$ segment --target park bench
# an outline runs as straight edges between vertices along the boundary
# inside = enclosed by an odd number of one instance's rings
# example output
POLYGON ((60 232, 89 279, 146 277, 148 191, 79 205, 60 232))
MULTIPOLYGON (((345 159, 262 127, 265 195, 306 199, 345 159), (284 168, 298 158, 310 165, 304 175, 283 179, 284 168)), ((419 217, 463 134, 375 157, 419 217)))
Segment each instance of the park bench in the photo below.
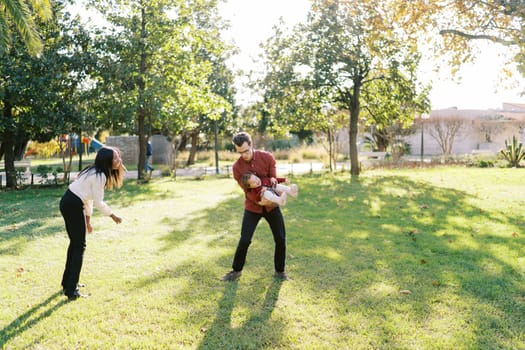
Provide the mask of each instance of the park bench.
POLYGON ((30 170, 31 165, 31 161, 26 159, 18 161, 14 161, 15 169, 25 169, 26 172, 29 172, 30 170))
POLYGON ((474 155, 493 155, 497 153, 497 152, 491 150, 485 149, 473 149, 471 153, 474 155))
POLYGON ((384 160, 387 154, 387 152, 359 152, 359 158, 369 159, 384 160))
MULTIPOLYGON (((29 172, 30 170, 31 165, 31 161, 26 159, 22 159, 24 160, 16 161, 14 163, 15 169, 24 169, 25 172, 29 172)), ((1 171, 5 171, 5 163, 2 161, 0 165, 0 169, 1 171)))

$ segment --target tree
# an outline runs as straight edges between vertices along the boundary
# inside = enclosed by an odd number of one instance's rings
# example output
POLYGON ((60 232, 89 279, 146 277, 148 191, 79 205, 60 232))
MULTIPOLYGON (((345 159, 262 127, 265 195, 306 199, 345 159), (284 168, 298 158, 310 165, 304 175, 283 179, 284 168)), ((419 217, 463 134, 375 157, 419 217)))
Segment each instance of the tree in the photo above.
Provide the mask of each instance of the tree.
POLYGON ((427 34, 420 39, 429 43, 434 50, 436 56, 446 56, 454 74, 458 69, 464 62, 472 61, 478 53, 473 42, 481 40, 504 46, 514 54, 514 60, 517 64, 520 72, 525 76, 525 43, 523 35, 523 22, 525 18, 525 2, 517 0, 436 0, 432 1, 419 1, 411 2, 404 7, 403 13, 411 17, 410 21, 418 25, 420 34, 427 34))
POLYGON ((219 32, 220 22, 214 15, 217 5, 215 0, 170 1, 166 0, 144 1, 107 0, 109 1, 92 1, 92 5, 98 9, 110 23, 110 34, 101 33, 100 53, 103 57, 101 64, 101 73, 97 83, 102 93, 97 109, 101 118, 106 118, 113 129, 125 130, 139 135, 139 157, 138 162, 139 178, 144 178, 144 172, 146 145, 146 130, 153 128, 165 130, 174 143, 176 134, 185 130, 193 130, 199 123, 199 118, 226 109, 224 100, 212 92, 208 81, 214 69, 209 57, 220 58, 222 47, 217 35, 210 35, 219 32))
MULTIPOLYGON (((317 101, 317 112, 322 105, 332 105, 337 109, 349 111, 349 144, 352 175, 359 175, 359 166, 357 148, 357 134, 363 106, 367 106, 368 116, 384 116, 388 121, 395 117, 411 120, 416 112, 423 112, 427 105, 420 103, 423 99, 418 95, 415 80, 415 72, 419 59, 417 52, 417 43, 413 36, 411 24, 407 24, 399 8, 404 5, 404 1, 330 0, 314 0, 307 23, 296 27, 292 36, 287 38, 278 31, 276 35, 277 49, 271 50, 269 76, 272 84, 266 83, 272 93, 271 97, 280 104, 294 106, 301 105, 288 103, 291 98, 301 101, 310 94, 304 91, 314 90, 317 101), (398 104, 395 110, 390 114, 373 110, 374 96, 373 90, 379 86, 379 80, 384 81, 383 91, 387 93, 388 99, 398 104)), ((295 111, 289 110, 290 119, 295 111)))
POLYGON ((414 119, 414 113, 428 112, 430 109, 430 102, 428 98, 429 87, 421 89, 416 85, 416 76, 408 78, 401 76, 394 79, 378 79, 370 82, 363 90, 363 101, 362 118, 365 126, 371 128, 371 135, 377 151, 392 151, 393 154, 397 153, 392 148, 394 143, 398 143, 401 137, 414 132, 412 126, 414 119))
POLYGON ((17 31, 19 36, 26 47, 28 52, 32 55, 39 55, 42 51, 42 42, 37 30, 37 24, 32 17, 35 15, 42 20, 48 20, 52 18, 51 4, 49 0, 34 0, 30 1, 24 0, 0 0, 0 53, 9 49, 12 43, 11 33, 13 28, 17 31))
POLYGON ((75 90, 83 83, 85 64, 83 48, 78 43, 87 40, 88 36, 79 23, 66 16, 62 17, 60 4, 56 3, 55 7, 57 15, 56 20, 43 23, 37 22, 45 45, 40 57, 30 56, 26 51, 21 39, 14 38, 11 48, 0 55, 0 105, 2 109, 0 120, 0 140, 4 154, 7 187, 15 189, 16 183, 15 158, 21 158, 28 140, 47 141, 58 134, 71 132, 81 124, 80 116, 76 110, 75 90))
POLYGON ((465 119, 457 116, 451 117, 440 117, 432 118, 426 123, 430 126, 429 129, 429 133, 437 142, 440 145, 443 155, 450 155, 453 147, 454 141, 459 132, 462 130, 464 125, 466 124, 465 119))
POLYGON ((511 120, 502 115, 493 115, 479 119, 476 124, 478 125, 479 131, 484 137, 484 141, 488 143, 493 142, 493 138, 500 133, 505 129, 505 125, 501 122, 511 120))

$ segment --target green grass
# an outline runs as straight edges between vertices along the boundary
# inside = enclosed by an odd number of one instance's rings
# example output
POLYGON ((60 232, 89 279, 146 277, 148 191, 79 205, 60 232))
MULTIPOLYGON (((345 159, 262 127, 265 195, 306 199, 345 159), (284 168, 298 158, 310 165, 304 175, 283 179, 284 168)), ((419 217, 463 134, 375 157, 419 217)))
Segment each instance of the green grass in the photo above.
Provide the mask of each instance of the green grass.
POLYGON ((294 280, 281 283, 273 279, 273 239, 264 220, 257 229, 240 282, 223 283, 217 279, 229 269, 239 234, 243 198, 233 179, 177 180, 158 179, 142 186, 130 181, 120 190, 106 193, 106 201, 126 219, 120 226, 96 212, 93 218, 94 232, 88 239, 81 281, 88 285, 83 291, 92 294, 89 298, 68 303, 60 293, 60 281, 68 242, 57 205, 64 189, 43 189, 0 193, 0 301, 0 346, 4 349, 525 349, 525 212, 524 169, 433 168, 366 172, 356 180, 346 174, 294 177, 301 190, 299 198, 289 200, 283 211, 286 219, 288 243, 287 271, 294 280))

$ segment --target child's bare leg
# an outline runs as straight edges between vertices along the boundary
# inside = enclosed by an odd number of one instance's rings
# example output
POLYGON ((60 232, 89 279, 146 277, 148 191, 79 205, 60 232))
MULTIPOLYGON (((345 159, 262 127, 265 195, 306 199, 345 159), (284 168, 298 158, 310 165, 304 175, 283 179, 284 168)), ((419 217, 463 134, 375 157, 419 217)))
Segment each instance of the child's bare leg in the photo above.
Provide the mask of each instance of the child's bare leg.
POLYGON ((277 184, 275 187, 276 192, 279 193, 287 193, 287 194, 292 196, 295 197, 298 195, 298 189, 297 185, 293 184, 289 186, 288 186, 281 184, 277 184))
POLYGON ((286 203, 287 196, 285 192, 284 192, 280 195, 278 195, 269 190, 265 190, 263 193, 263 197, 279 205, 280 206, 284 206, 286 203))

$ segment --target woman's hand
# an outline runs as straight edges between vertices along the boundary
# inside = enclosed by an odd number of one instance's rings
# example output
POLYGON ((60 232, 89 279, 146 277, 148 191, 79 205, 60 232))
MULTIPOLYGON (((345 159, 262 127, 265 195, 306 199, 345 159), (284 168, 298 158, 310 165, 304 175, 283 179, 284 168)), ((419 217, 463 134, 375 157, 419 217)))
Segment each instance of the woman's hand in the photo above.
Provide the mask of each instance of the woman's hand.
POLYGON ((85 217, 86 225, 86 230, 88 234, 92 233, 93 229, 90 223, 90 216, 86 215, 85 217))
POLYGON ((122 222, 122 218, 114 214, 111 214, 110 216, 116 224, 120 224, 122 222))

